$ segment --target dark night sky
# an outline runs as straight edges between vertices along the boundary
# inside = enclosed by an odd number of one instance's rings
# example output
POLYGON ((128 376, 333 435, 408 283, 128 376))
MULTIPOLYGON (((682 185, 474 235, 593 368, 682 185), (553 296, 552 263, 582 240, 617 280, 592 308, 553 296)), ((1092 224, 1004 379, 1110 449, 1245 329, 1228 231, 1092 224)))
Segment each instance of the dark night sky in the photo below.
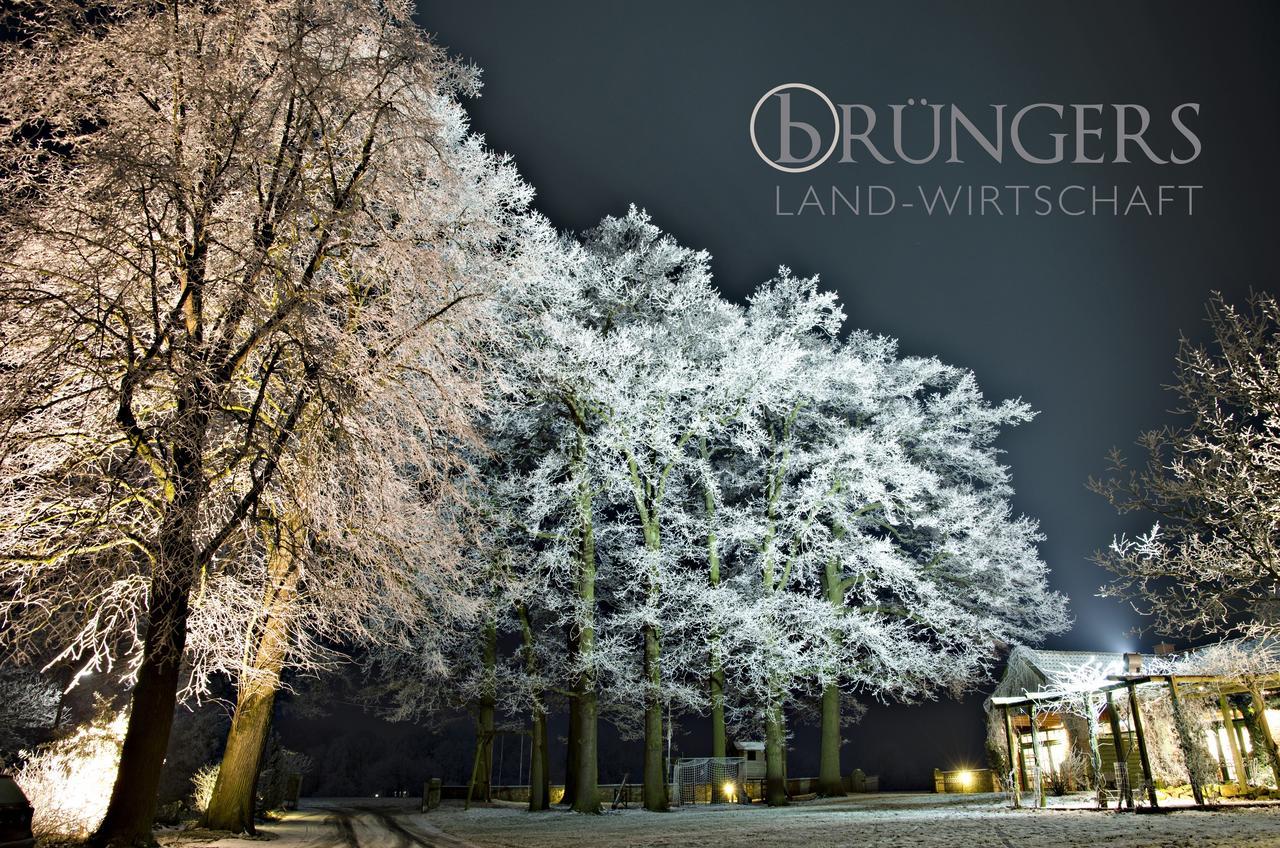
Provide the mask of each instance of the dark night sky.
MULTIPOLYGON (((1018 492, 1016 506, 1041 521, 1054 584, 1070 595, 1076 628, 1048 644, 1056 647, 1114 649, 1154 641, 1125 635, 1135 621, 1117 602, 1093 597, 1106 576, 1086 558, 1125 525, 1083 483, 1112 445, 1129 446, 1140 429, 1167 421, 1168 383, 1179 331, 1201 335, 1204 299, 1213 287, 1239 300, 1251 287, 1275 289, 1278 97, 1275 3, 783 3, 595 2, 421 2, 418 20, 446 46, 484 68, 484 95, 468 104, 476 127, 496 149, 510 152, 538 192, 537 205, 559 228, 581 230, 635 202, 685 243, 711 251, 718 286, 730 297, 742 297, 783 262, 839 291, 853 325, 896 336, 906 353, 929 354, 974 369, 989 398, 1021 396, 1042 412, 1034 422, 1002 438, 1018 492), (1202 155, 1190 166, 996 164, 974 154, 965 165, 826 165, 805 175, 779 174, 757 158, 746 135, 750 109, 766 90, 784 82, 810 82, 839 102, 873 104, 888 121, 888 105, 919 96, 985 117, 992 103, 1142 103, 1158 122, 1179 102, 1199 101, 1202 155), (890 184, 903 196, 917 184, 1202 184, 1192 217, 927 217, 905 211, 881 217, 775 217, 774 193, 863 183, 890 184)), ((981 759, 978 699, 905 711, 878 708, 847 736, 846 766, 881 772, 900 785, 917 782, 933 767, 981 759)), ((810 773, 798 751, 791 772, 810 773)))

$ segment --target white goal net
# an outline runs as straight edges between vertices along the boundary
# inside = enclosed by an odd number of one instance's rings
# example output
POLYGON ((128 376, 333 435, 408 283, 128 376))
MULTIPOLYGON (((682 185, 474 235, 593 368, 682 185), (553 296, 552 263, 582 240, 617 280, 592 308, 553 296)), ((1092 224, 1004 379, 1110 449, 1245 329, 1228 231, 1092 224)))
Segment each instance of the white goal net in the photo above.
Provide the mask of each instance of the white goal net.
POLYGON ((744 798, 746 776, 745 757, 708 758, 680 758, 672 767, 672 804, 679 805, 739 802, 744 798))

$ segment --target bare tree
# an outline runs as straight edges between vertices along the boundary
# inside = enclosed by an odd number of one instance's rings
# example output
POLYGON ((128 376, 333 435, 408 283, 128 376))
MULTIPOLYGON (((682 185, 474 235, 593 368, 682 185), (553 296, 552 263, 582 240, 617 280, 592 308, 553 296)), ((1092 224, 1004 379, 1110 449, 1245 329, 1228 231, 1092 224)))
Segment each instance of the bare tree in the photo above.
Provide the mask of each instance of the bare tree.
MULTIPOLYGON (((365 494, 329 503, 377 502, 391 487, 414 488, 436 503, 480 392, 473 392, 491 326, 475 262, 497 261, 511 247, 504 216, 527 203, 529 192, 511 168, 484 155, 477 139, 458 136, 464 118, 452 95, 474 89, 474 73, 449 60, 411 24, 408 5, 370 0, 274 0, 120 4, 82 26, 53 26, 28 42, 4 47, 0 105, 9 127, 0 148, 0 366, 0 579, 5 640, 20 660, 49 639, 66 657, 96 668, 124 661, 136 681, 115 791, 95 841, 99 845, 149 842, 156 789, 194 612, 234 611, 216 590, 267 586, 256 523, 266 493, 283 492, 285 513, 301 492, 275 483, 307 448, 307 431, 340 433, 386 453, 406 479, 361 479, 365 465, 334 469, 365 494), (401 421, 410 404, 387 404, 388 395, 426 404, 401 421), (477 189, 473 167, 492 169, 494 177, 477 189), (490 247, 479 260, 470 254, 479 232, 490 247)), ((304 502, 302 511, 331 529, 342 522, 304 502)))
POLYGON ((1148 457, 1142 466, 1132 470, 1118 449, 1111 453, 1111 477, 1090 480, 1090 488, 1108 499, 1122 513, 1155 514, 1157 521, 1149 532, 1136 538, 1121 536, 1094 558, 1116 575, 1103 593, 1129 600, 1139 611, 1151 616, 1158 632, 1204 635, 1243 633, 1274 636, 1280 618, 1275 615, 1280 575, 1280 413, 1280 306, 1270 294, 1256 294, 1245 309, 1236 309, 1215 292, 1207 307, 1212 344, 1200 345, 1182 338, 1172 390, 1179 400, 1175 411, 1186 423, 1143 433, 1137 442, 1148 457))

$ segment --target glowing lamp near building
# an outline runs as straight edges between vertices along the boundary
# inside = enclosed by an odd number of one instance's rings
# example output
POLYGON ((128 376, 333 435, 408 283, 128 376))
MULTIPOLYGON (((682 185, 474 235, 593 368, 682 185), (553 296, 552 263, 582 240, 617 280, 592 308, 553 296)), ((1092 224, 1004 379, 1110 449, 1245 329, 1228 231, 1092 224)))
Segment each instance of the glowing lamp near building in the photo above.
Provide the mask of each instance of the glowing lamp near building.
POLYGON ((972 772, 968 770, 961 770, 956 776, 958 781, 963 788, 967 790, 971 788, 974 780, 974 776, 972 772))
POLYGON ((723 787, 723 794, 726 800, 727 800, 731 803, 736 800, 736 785, 732 782, 726 782, 723 787))

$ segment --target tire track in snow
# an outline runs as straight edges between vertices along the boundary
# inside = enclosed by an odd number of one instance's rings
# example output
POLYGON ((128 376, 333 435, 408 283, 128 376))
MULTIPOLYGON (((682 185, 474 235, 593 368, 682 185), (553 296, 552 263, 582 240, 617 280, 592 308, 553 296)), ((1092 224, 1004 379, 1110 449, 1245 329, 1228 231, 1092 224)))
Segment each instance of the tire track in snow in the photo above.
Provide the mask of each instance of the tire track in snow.
POLYGON ((1016 848, 1016 846, 1012 843, 1008 837, 999 827, 992 825, 992 830, 1005 848, 1016 848))
POLYGON ((341 837, 340 845, 344 845, 348 848, 361 848, 352 823, 350 814, 344 810, 334 809, 332 815, 326 818, 325 822, 336 825, 341 837))
POLYGON ((427 825, 420 825, 411 829, 385 810, 372 807, 356 808, 376 818, 383 827, 397 838, 395 848, 476 848, 473 844, 449 835, 434 828, 430 833, 426 832, 427 825))

